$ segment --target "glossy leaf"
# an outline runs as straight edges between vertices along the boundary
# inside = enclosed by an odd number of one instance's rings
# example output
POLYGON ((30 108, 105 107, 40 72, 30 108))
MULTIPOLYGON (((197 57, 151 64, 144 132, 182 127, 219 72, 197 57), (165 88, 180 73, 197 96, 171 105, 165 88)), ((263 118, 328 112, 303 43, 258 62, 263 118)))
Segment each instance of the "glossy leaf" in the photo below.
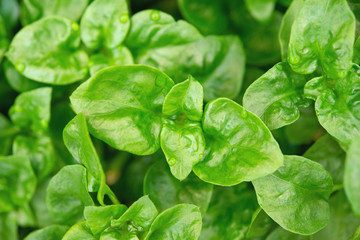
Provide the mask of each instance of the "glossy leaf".
POLYGON ((72 83, 81 80, 86 76, 87 72, 88 57, 85 51, 80 49, 79 25, 63 17, 57 16, 52 16, 40 20, 23 28, 16 34, 11 43, 6 56, 16 68, 20 72, 25 76, 35 81, 57 85, 63 85, 72 83), (36 48, 36 54, 32 53, 36 48))
POLYGON ((350 69, 353 52, 353 47, 355 35, 355 18, 348 5, 345 0, 306 0, 304 4, 297 16, 292 27, 289 45, 289 63, 294 71, 304 74, 308 74, 314 72, 320 65, 328 76, 332 78, 345 77, 350 69))
POLYGON ((50 119, 50 108, 52 88, 45 87, 22 93, 18 95, 13 106, 9 109, 9 115, 12 121, 17 125, 22 128, 28 128, 34 131, 44 131, 48 126, 50 119))
POLYGON ((88 48, 93 49, 98 49, 102 47, 110 48, 108 49, 119 47, 122 42, 125 38, 130 26, 129 16, 127 4, 127 0, 94 0, 89 6, 86 10, 81 20, 80 28, 81 34, 81 38, 84 43, 88 48))
POLYGON ((272 233, 267 236, 266 240, 287 240, 289 239, 294 240, 311 240, 311 237, 302 235, 295 234, 284 229, 280 227, 277 227, 272 233))
POLYGON ((23 240, 61 240, 65 233, 67 232, 68 228, 67 226, 56 225, 52 225, 32 232, 23 240))
POLYGON ((199 206, 200 210, 203 215, 205 214, 209 205, 213 189, 213 185, 204 182, 197 178, 194 174, 190 174, 184 181, 180 181, 173 177, 165 163, 162 161, 158 161, 149 168, 144 180, 144 194, 148 195, 160 212, 172 207, 177 204, 184 203, 195 204, 193 205, 199 206))
POLYGON ((333 184, 331 177, 320 164, 299 156, 285 156, 284 166, 280 168, 274 173, 262 178, 253 181, 259 204, 266 213, 276 222, 285 229, 292 232, 307 235, 312 234, 320 230, 326 226, 330 217, 330 211, 328 199, 332 191, 333 184))
POLYGON ((148 196, 143 196, 129 207, 121 217, 115 220, 111 221, 111 226, 116 228, 125 227, 129 229, 133 228, 134 231, 139 232, 144 232, 149 230, 151 224, 154 220, 158 214, 158 212, 155 206, 148 196))
POLYGON ((245 0, 246 5, 250 12, 252 16, 256 19, 260 21, 264 21, 268 20, 271 16, 274 10, 275 6, 276 0, 245 0))
POLYGON ((89 131, 96 137, 104 141, 114 148, 140 155, 148 155, 157 151, 161 145, 159 139, 162 120, 161 111, 163 100, 173 85, 172 80, 162 72, 153 68, 145 66, 114 66, 106 69, 100 72, 76 89, 70 97, 71 102, 76 112, 83 112, 89 124, 89 131))
POLYGON ((332 79, 327 79, 324 77, 315 78, 308 82, 305 87, 305 93, 316 100, 315 105, 316 114, 320 123, 325 129, 327 132, 338 140, 342 147, 346 148, 351 144, 353 137, 360 133, 360 113, 358 104, 360 84, 360 77, 352 70, 345 78, 337 79, 336 82, 332 79))
POLYGON ((181 82, 190 74, 202 84, 204 88, 204 97, 206 101, 222 96, 232 98, 236 97, 240 90, 243 78, 245 58, 242 44, 238 37, 230 35, 226 36, 216 36, 202 37, 193 26, 181 20, 176 22, 171 16, 161 12, 149 10, 145 10, 136 14, 131 18, 132 24, 126 44, 134 55, 135 63, 143 64, 153 66, 163 71, 177 82, 181 82), (170 64, 175 61, 178 64, 170 64))
POLYGON ((92 235, 91 231, 87 226, 85 221, 82 221, 72 226, 66 233, 62 239, 63 240, 80 240, 78 239, 85 240, 96 240, 96 238, 92 235))
POLYGON ((344 188, 347 196, 354 212, 360 217, 360 186, 359 182, 360 170, 360 161, 359 157, 360 151, 360 136, 356 136, 353 141, 348 151, 347 152, 345 165, 344 176, 344 188))
POLYGON ((36 137, 28 137, 20 135, 16 137, 13 143, 13 154, 17 154, 21 155, 28 156, 31 162, 32 167, 39 181, 43 181, 53 170, 56 162, 56 157, 54 149, 50 137, 45 135, 36 137))
POLYGON ((304 3, 304 0, 292 0, 291 4, 285 13, 282 19, 279 35, 279 38, 281 50, 282 61, 287 61, 288 59, 288 54, 289 44, 291 32, 292 27, 295 20, 304 3))
POLYGON ((303 156, 319 163, 329 172, 332 177, 334 184, 342 184, 343 182, 344 171, 345 161, 345 153, 336 141, 328 134, 327 134, 320 138, 305 152, 303 156))
POLYGON ((260 238, 266 236, 273 227, 274 227, 275 223, 260 207, 253 213, 251 223, 247 232, 246 237, 249 238, 260 238))
POLYGON ((21 18, 23 25, 27 25, 41 18, 49 16, 58 15, 68 18, 74 21, 78 21, 81 16, 89 1, 90 0, 23 0, 21 3, 21 18))
POLYGON ((95 75, 97 72, 107 67, 115 65, 129 65, 133 64, 134 61, 131 53, 125 46, 121 46, 110 50, 104 50, 99 53, 90 56, 89 63, 90 72, 91 76, 95 75))
POLYGON ((278 63, 248 87, 245 93, 243 101, 244 107, 261 118, 270 129, 276 129, 292 123, 298 119, 300 115, 299 107, 300 108, 308 107, 310 103, 303 95, 304 86, 306 82, 306 78, 302 75, 292 71, 290 67, 287 63, 283 62, 284 63, 278 63))
POLYGON ((205 145, 205 141, 200 123, 203 112, 203 90, 201 85, 189 75, 189 79, 174 86, 165 98, 162 111, 164 115, 171 116, 164 121, 160 138, 161 147, 165 155, 171 171, 174 176, 180 180, 185 179, 190 173, 193 166, 200 161, 204 153, 205 145))
POLYGON ((36 177, 31 167, 30 160, 25 156, 17 156, 13 155, 15 156, 0 157, 0 213, 8 212, 14 209, 15 207, 24 205, 30 201, 35 191, 36 183, 36 177))
POLYGON ((283 156, 277 143, 273 138, 270 132, 261 120, 253 114, 231 100, 222 98, 209 102, 206 106, 202 124, 206 142, 206 148, 204 157, 193 169, 196 175, 204 181, 215 184, 228 186, 237 184, 243 181, 250 181, 267 175, 273 172, 283 164, 283 156))
POLYGON ((94 205, 93 201, 90 196, 87 190, 86 172, 85 168, 79 165, 71 165, 63 168, 52 178, 48 186, 47 191, 46 202, 51 215, 54 222, 62 224, 71 225, 83 219, 83 213, 85 206, 90 206, 94 205))
POLYGON ((170 238, 174 240, 184 240, 182 239, 194 240, 198 239, 201 229, 202 221, 201 214, 199 208, 194 205, 190 204, 179 204, 159 214, 152 224, 148 233, 145 238, 145 240, 164 240, 170 238))
POLYGON ((95 206, 91 206, 85 207, 84 214, 86 221, 86 223, 89 228, 93 234, 95 236, 99 236, 105 229, 109 227, 112 219, 116 219, 120 217, 127 209, 128 208, 124 205, 111 205, 107 206, 101 206, 99 207, 95 206))
POLYGON ((230 239, 235 240, 239 240, 244 239, 251 223, 253 214, 258 207, 255 193, 249 188, 248 184, 244 183, 239 185, 231 187, 214 187, 214 191, 209 208, 203 219, 203 225, 200 240, 226 240, 230 239))
POLYGON ((40 83, 32 80, 24 76, 18 71, 16 69, 8 60, 5 60, 3 65, 4 71, 5 76, 7 81, 11 87, 13 89, 18 92, 23 92, 32 90, 43 86, 45 85, 40 83))

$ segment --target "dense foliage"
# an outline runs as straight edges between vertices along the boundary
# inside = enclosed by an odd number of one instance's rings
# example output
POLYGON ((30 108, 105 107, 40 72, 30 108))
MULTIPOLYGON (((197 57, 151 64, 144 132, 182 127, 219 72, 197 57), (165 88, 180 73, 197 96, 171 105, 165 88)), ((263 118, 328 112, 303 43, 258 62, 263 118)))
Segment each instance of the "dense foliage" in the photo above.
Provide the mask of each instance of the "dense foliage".
POLYGON ((137 240, 306 240, 360 240, 360 101, 360 1, 355 0, 56 0, 0 0, 0 240, 7 240, 137 240))

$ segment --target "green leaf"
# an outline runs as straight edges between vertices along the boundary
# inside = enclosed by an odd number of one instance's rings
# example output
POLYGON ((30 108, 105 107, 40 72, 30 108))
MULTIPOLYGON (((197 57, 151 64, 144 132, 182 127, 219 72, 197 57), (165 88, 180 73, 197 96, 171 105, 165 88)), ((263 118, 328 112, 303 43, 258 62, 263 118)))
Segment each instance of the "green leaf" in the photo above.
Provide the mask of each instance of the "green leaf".
POLYGON ((148 155, 157 151, 160 147, 160 141, 159 141, 162 119, 161 113, 163 100, 173 85, 172 80, 163 73, 156 69, 146 66, 138 66, 116 66, 108 68, 100 72, 76 89, 70 97, 71 102, 76 112, 83 112, 89 124, 89 131, 96 137, 104 141, 111 146, 117 149, 127 151, 139 155, 148 155))
POLYGON ((320 138, 304 153, 303 157, 310 159, 319 163, 329 172, 332 177, 334 184, 342 184, 343 182, 344 171, 345 161, 345 153, 336 141, 328 134, 327 134, 320 138))
POLYGON ((305 93, 316 100, 315 105, 316 114, 320 123, 328 133, 337 139, 342 147, 347 148, 351 143, 354 137, 355 136, 360 133, 360 113, 358 104, 360 84, 360 78, 352 69, 346 77, 335 80, 324 77, 315 78, 308 82, 305 87, 305 93))
POLYGON ((21 3, 21 20, 23 25, 27 25, 41 18, 49 16, 58 15, 68 18, 71 20, 76 21, 80 18, 89 1, 90 0, 23 0, 21 3))
POLYGON ((204 97, 206 101, 222 96, 233 98, 237 96, 240 90, 244 73, 245 63, 245 56, 242 44, 238 37, 231 35, 202 37, 198 31, 191 25, 181 20, 176 22, 170 15, 154 10, 145 10, 136 14, 131 18, 132 24, 129 34, 126 40, 126 44, 134 55, 135 63, 153 66, 163 71, 171 77, 177 83, 182 81, 190 74, 202 84, 204 88, 204 97))
POLYGON ((320 164, 299 156, 285 156, 284 166, 280 168, 274 173, 262 178, 252 181, 256 191, 259 204, 264 211, 276 222, 285 229, 292 232, 307 235, 312 234, 320 230, 326 226, 330 217, 330 211, 328 199, 332 191, 333 184, 331 177, 327 172, 320 164))
POLYGON ((340 239, 348 240, 356 230, 360 223, 360 218, 356 217, 351 208, 350 204, 349 204, 343 191, 339 191, 331 196, 330 201, 331 214, 329 223, 324 229, 313 235, 313 240, 342 240, 340 239))
POLYGON ((14 209, 15 207, 24 205, 30 201, 35 191, 36 183, 36 178, 31 166, 30 160, 25 156, 11 156, 1 157, 0 155, 0 213, 4 212, 8 212, 14 209))
POLYGON ((67 226, 56 225, 52 225, 32 232, 23 240, 61 240, 65 233, 67 232, 68 228, 67 226))
POLYGON ((194 204, 199 207, 203 216, 205 214, 209 205, 213 189, 213 185, 204 182, 197 178, 194 174, 190 174, 185 180, 181 181, 174 178, 170 172, 164 161, 158 161, 149 168, 144 180, 144 194, 148 195, 157 208, 161 212, 177 204, 184 203, 194 204))
POLYGON ((81 80, 86 76, 87 72, 88 57, 85 51, 80 49, 79 25, 63 17, 57 16, 52 16, 40 20, 23 28, 16 34, 11 43, 6 56, 16 68, 20 72, 26 77, 39 82, 57 85, 63 85, 72 83, 81 80), (36 54, 33 53, 36 48, 36 54))
POLYGON ((16 70, 15 66, 12 65, 11 62, 6 59, 3 64, 4 72, 7 81, 11 87, 13 89, 18 92, 24 92, 32 90, 40 87, 44 87, 44 84, 39 83, 32 80, 24 76, 19 72, 16 70))
POLYGON ((80 26, 81 38, 86 46, 91 49, 98 49, 102 47, 110 48, 108 49, 119 47, 125 38, 129 29, 130 25, 128 8, 126 0, 94 0, 88 7, 82 17, 80 26))
POLYGON ((10 122, 4 115, 0 113, 0 156, 4 156, 9 154, 11 148, 13 137, 19 130, 17 126, 13 126, 10 122))
POLYGON ((28 156, 31 162, 32 167, 39 181, 42 181, 53 171, 56 160, 55 152, 51 141, 50 137, 45 135, 34 137, 29 137, 20 135, 15 138, 13 145, 13 154, 28 156))
POLYGON ((341 78, 346 76, 351 67, 355 34, 355 18, 348 5, 346 0, 307 0, 296 17, 292 27, 289 46, 289 63, 294 71, 304 74, 308 74, 314 72, 320 65, 329 78, 341 78))
POLYGON ((150 226, 158 214, 158 212, 155 206, 148 196, 143 196, 138 200, 131 205, 120 218, 111 221, 111 227, 116 228, 125 228, 129 231, 130 228, 137 233, 141 233, 145 232, 149 230, 150 226))
POLYGON ((203 225, 200 240, 240 240, 244 239, 248 230, 252 220, 252 216, 258 207, 256 200, 256 196, 253 190, 249 188, 248 184, 244 183, 239 185, 231 187, 215 187, 210 205, 203 219, 203 225))
POLYGON ((36 225, 39 227, 44 227, 52 225, 53 223, 49 210, 47 207, 46 201, 46 197, 47 189, 49 182, 50 178, 48 180, 42 183, 38 184, 35 192, 32 199, 31 198, 30 206, 33 212, 34 217, 36 221, 36 225))
POLYGON ((264 21, 268 20, 271 16, 274 10, 275 6, 276 0, 245 0, 246 5, 249 10, 251 14, 256 20, 260 21, 264 21))
POLYGON ((7 240, 18 240, 18 230, 17 226, 16 215, 12 212, 8 213, 4 213, 0 214, 0 239, 7 240))
POLYGON ((62 239, 63 240, 80 240, 78 239, 85 240, 94 240, 98 239, 96 238, 92 235, 91 231, 88 226, 87 226, 85 221, 81 221, 83 222, 80 222, 71 227, 66 233, 62 239))
POLYGON ((283 62, 277 64, 249 86, 245 93, 243 100, 244 107, 261 118, 270 129, 276 129, 292 123, 298 119, 300 115, 299 108, 309 107, 310 101, 303 96, 303 91, 306 80, 305 76, 292 71, 288 63, 283 62))
POLYGON ((19 5, 17 1, 18 0, 1 0, 0 3, 0 14, 3 18, 4 22, 6 22, 6 25, 8 32, 11 31, 15 27, 18 22, 19 13, 20 13, 19 5))
POLYGON ((89 228, 93 234, 95 236, 99 236, 104 230, 110 226, 111 222, 112 219, 116 219, 120 217, 127 209, 128 208, 124 205, 111 205, 107 206, 89 206, 85 207, 84 214, 86 221, 86 223, 89 228))
POLYGON ((170 238, 174 240, 181 240, 185 239, 190 240, 195 240, 199 237, 201 229, 202 221, 201 214, 199 208, 194 205, 190 204, 179 204, 165 211, 158 215, 152 224, 149 231, 144 240, 164 240, 170 238))
POLYGON ((205 141, 200 123, 203 112, 203 90, 201 84, 190 76, 189 79, 174 86, 165 98, 162 111, 164 115, 171 116, 164 121, 160 139, 161 143, 161 147, 165 155, 173 175, 180 180, 185 179, 191 171, 193 166, 200 161, 204 153, 205 145, 205 141))
POLYGON ((17 125, 22 128, 28 128, 36 132, 43 131, 47 129, 50 119, 50 109, 52 88, 46 87, 25 92, 18 95, 13 106, 9 109, 9 115, 13 123, 17 125))
POLYGON ((271 234, 270 233, 266 239, 267 240, 290 240, 288 239, 295 240, 312 240, 310 236, 306 236, 295 234, 291 232, 289 232, 284 229, 280 227, 277 227, 271 234))
POLYGON ((230 20, 224 6, 227 2, 220 0, 214 0, 210 1, 206 0, 195 0, 197 1, 189 0, 178 0, 179 7, 182 14, 184 18, 197 27, 202 33, 207 34, 224 34, 229 33, 230 29, 230 20))
POLYGON ((131 52, 125 46, 121 46, 110 50, 105 50, 105 49, 99 53, 90 56, 89 63, 90 72, 91 76, 95 75, 97 72, 107 67, 115 65, 129 65, 133 64, 134 61, 131 52))
POLYGON ((344 188, 347 196, 354 212, 360 217, 360 187, 359 183, 360 171, 360 161, 359 157, 360 151, 360 136, 354 137, 354 139, 348 151, 347 152, 344 173, 344 188))
POLYGON ((291 32, 292 27, 295 20, 304 3, 305 0, 292 0, 291 4, 285 13, 282 19, 281 26, 280 25, 279 39, 281 51, 282 61, 287 61, 289 56, 288 55, 289 44, 291 32))
POLYGON ((249 238, 260 238, 266 236, 273 227, 275 223, 274 222, 263 210, 259 207, 254 213, 252 217, 251 223, 247 232, 246 237, 249 238))
POLYGON ((277 143, 272 136, 270 132, 261 120, 256 116, 231 100, 223 98, 219 98, 210 102, 206 106, 202 124, 205 135, 206 145, 205 156, 193 169, 196 175, 204 181, 220 185, 228 186, 238 184, 243 181, 250 181, 267 175, 278 169, 283 163, 283 156, 277 143))
POLYGON ((83 213, 85 206, 90 206, 94 205, 93 201, 90 196, 87 190, 86 172, 85 168, 79 165, 70 165, 63 168, 53 177, 49 183, 47 190, 46 202, 51 215, 54 222, 66 225, 71 225, 83 219, 83 213))

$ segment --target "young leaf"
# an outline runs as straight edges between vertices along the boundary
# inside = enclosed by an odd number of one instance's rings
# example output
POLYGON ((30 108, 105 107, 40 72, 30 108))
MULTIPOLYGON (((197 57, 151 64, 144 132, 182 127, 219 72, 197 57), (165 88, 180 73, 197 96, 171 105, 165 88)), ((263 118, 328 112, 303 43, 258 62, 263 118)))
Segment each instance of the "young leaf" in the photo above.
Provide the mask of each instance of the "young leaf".
POLYGON ((113 219, 118 219, 127 209, 128 208, 124 205, 111 205, 107 206, 99 206, 101 207, 93 206, 89 206, 85 207, 84 214, 85 220, 86 218, 86 223, 89 228, 93 234, 95 236, 99 236, 104 230, 110 226, 112 218, 113 219))
POLYGON ((6 239, 13 240, 17 240, 18 238, 18 232, 16 215, 12 212, 8 213, 0 213, 0 239, 1 239, 8 240, 6 239))
POLYGON ((254 192, 247 183, 244 183, 239 185, 231 187, 223 187, 215 186, 210 205, 203 219, 203 225, 200 240, 229 240, 227 239, 239 240, 244 239, 252 220, 252 216, 258 207, 256 200, 256 196, 254 192))
POLYGON ((191 25, 181 20, 176 22, 172 17, 162 12, 146 10, 136 14, 131 18, 132 24, 129 34, 126 40, 126 44, 134 55, 135 63, 143 64, 153 66, 163 71, 177 82, 181 82, 190 74, 196 78, 204 86, 204 97, 206 101, 222 96, 232 98, 236 97, 240 90, 244 72, 245 56, 242 44, 240 40, 237 36, 216 36, 202 37, 198 31, 191 25))
POLYGON ((347 153, 346 158, 344 176, 344 188, 347 196, 354 212, 360 217, 360 187, 359 183, 360 171, 360 160, 359 156, 360 152, 360 136, 357 136, 353 141, 347 153))
POLYGON ((115 220, 111 220, 111 227, 116 228, 120 228, 125 226, 128 229, 132 228, 138 233, 144 232, 149 230, 151 224, 154 220, 158 214, 158 212, 155 206, 148 196, 143 196, 129 207, 121 217, 115 220))
POLYGON ((156 69, 146 66, 115 66, 103 70, 78 87, 73 93, 70 98, 72 105, 77 113, 82 112, 88 121, 89 127, 89 131, 96 137, 104 141, 116 149, 130 152, 139 155, 148 155, 157 151, 161 145, 159 140, 162 121, 161 111, 163 100, 173 85, 173 81, 168 76, 156 69))
POLYGON ((204 181, 220 185, 228 186, 238 184, 243 181, 250 181, 267 175, 278 169, 283 163, 283 156, 278 145, 265 125, 259 118, 231 100, 223 98, 219 98, 210 102, 206 106, 202 124, 205 135, 206 145, 205 156, 193 169, 196 175, 204 181))
POLYGON ((329 220, 330 214, 329 204, 328 200, 331 193, 333 185, 331 177, 323 168, 320 164, 299 156, 285 156, 284 166, 280 168, 274 173, 262 178, 253 181, 259 204, 264 211, 276 222, 285 229, 292 232, 307 235, 312 234, 320 230, 325 227, 329 220))
POLYGON ((50 137, 43 135, 36 137, 30 137, 18 135, 15 139, 13 143, 13 154, 28 156, 31 162, 32 167, 39 181, 43 181, 53 170, 56 161, 56 157, 55 153, 50 137))
POLYGON ((328 77, 332 78, 345 77, 350 69, 352 63, 353 47, 355 36, 355 18, 348 5, 346 0, 306 0, 303 5, 294 22, 292 27, 289 45, 289 63, 294 71, 304 74, 308 74, 314 72, 320 65, 328 77))
POLYGON ((61 240, 63 236, 64 236, 68 229, 68 227, 66 226, 57 225, 53 225, 46 227, 32 232, 23 240, 61 240))
POLYGON ((28 128, 36 132, 46 130, 48 126, 50 119, 50 109, 52 88, 45 87, 22 93, 18 95, 13 106, 9 109, 9 115, 13 123, 17 125, 22 128, 28 128))
POLYGON ((148 195, 155 205, 161 212, 177 204, 186 203, 193 204, 199 207, 202 214, 205 214, 209 205, 213 189, 213 185, 204 182, 197 178, 194 174, 190 174, 185 180, 181 181, 174 178, 170 172, 164 161, 158 161, 149 168, 144 179, 144 194, 148 195))
POLYGON ((181 240, 185 239, 190 240, 197 240, 200 234, 202 222, 201 214, 199 208, 194 205, 190 204, 179 204, 165 211, 158 215, 152 224, 149 231, 144 240, 156 240, 169 239, 170 235, 172 240, 181 240))
POLYGON ((85 206, 90 206, 94 205, 93 201, 89 194, 87 190, 86 170, 83 166, 77 165, 70 165, 63 168, 53 177, 49 183, 47 190, 46 202, 51 215, 54 222, 66 225, 71 225, 83 219, 83 213, 85 206))
POLYGON ((21 20, 23 25, 29 24, 39 19, 47 16, 58 15, 63 16, 72 20, 77 21, 81 16, 89 1, 90 0, 70 0, 72 1, 66 0, 23 0, 21 3, 21 20))
POLYGON ((345 78, 336 79, 336 83, 334 79, 328 79, 325 77, 321 77, 313 79, 306 84, 304 93, 316 99, 315 106, 316 113, 320 124, 324 127, 327 132, 338 140, 342 147, 348 148, 355 136, 360 133, 360 113, 358 104, 360 85, 360 77, 356 74, 354 70, 351 70, 345 78))
POLYGON ((11 43, 6 56, 16 68, 20 72, 26 77, 39 82, 57 85, 63 85, 72 83, 81 80, 86 76, 87 72, 88 57, 85 51, 80 49, 80 45, 79 26, 75 23, 63 17, 57 16, 51 16, 40 20, 23 28, 16 34, 11 43), (36 48, 36 54, 33 53, 36 48))
POLYGON ((22 156, 10 156, 4 157, 0 156, 0 213, 8 212, 14 209, 15 207, 24 205, 30 201, 34 194, 37 181, 36 182, 36 177, 31 167, 30 160, 26 156, 22 156))
POLYGON ((94 0, 87 8, 81 20, 80 28, 81 38, 86 46, 91 49, 98 49, 102 47, 111 49, 119 46, 125 38, 130 26, 129 16, 127 2, 126 0, 94 0))
POLYGON ((165 155, 171 171, 174 176, 180 180, 185 179, 190 173, 194 165, 200 161, 204 153, 205 145, 205 141, 200 123, 203 112, 203 90, 201 85, 189 75, 189 79, 174 86, 165 98, 162 111, 164 115, 172 116, 164 121, 160 138, 161 147, 165 155))
POLYGON ((306 80, 305 76, 292 71, 288 63, 283 62, 277 64, 249 86, 245 93, 243 100, 244 107, 255 114, 262 119, 267 126, 271 129, 276 129, 292 123, 298 119, 300 115, 299 108, 309 107, 310 101, 303 97, 303 91, 306 80))

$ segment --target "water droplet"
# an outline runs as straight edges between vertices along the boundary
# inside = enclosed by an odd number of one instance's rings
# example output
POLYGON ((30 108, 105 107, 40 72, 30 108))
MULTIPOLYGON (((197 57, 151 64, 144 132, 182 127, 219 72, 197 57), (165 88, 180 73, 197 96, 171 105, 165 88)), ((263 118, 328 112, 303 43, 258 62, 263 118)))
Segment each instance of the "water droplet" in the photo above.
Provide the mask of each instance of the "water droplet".
POLYGON ((75 22, 74 21, 71 25, 71 27, 74 31, 78 31, 79 29, 79 25, 75 22))
POLYGON ((276 67, 280 72, 281 70, 282 72, 283 68, 281 64, 277 64, 276 67))
POLYGON ((165 79, 161 77, 157 77, 155 81, 155 83, 157 86, 161 86, 165 85, 165 79))
POLYGON ((176 160, 173 158, 171 158, 168 162, 168 163, 170 167, 175 165, 176 164, 176 160))
POLYGON ((203 158, 204 154, 201 154, 199 156, 201 160, 203 158))
POLYGON ((19 62, 20 63, 16 63, 15 66, 16 70, 17 68, 17 71, 22 72, 25 70, 25 65, 24 64, 19 62))
POLYGON ((158 21, 160 18, 160 12, 156 10, 153 10, 150 15, 150 16, 153 21, 158 21))
POLYGON ((126 13, 124 13, 120 15, 120 22, 122 23, 126 23, 129 19, 129 15, 126 13))
POLYGON ((40 121, 41 125, 41 126, 46 127, 47 125, 47 121, 46 120, 42 120, 40 121))
POLYGON ((340 71, 338 74, 339 77, 342 78, 343 78, 347 76, 347 72, 345 71, 340 71))

